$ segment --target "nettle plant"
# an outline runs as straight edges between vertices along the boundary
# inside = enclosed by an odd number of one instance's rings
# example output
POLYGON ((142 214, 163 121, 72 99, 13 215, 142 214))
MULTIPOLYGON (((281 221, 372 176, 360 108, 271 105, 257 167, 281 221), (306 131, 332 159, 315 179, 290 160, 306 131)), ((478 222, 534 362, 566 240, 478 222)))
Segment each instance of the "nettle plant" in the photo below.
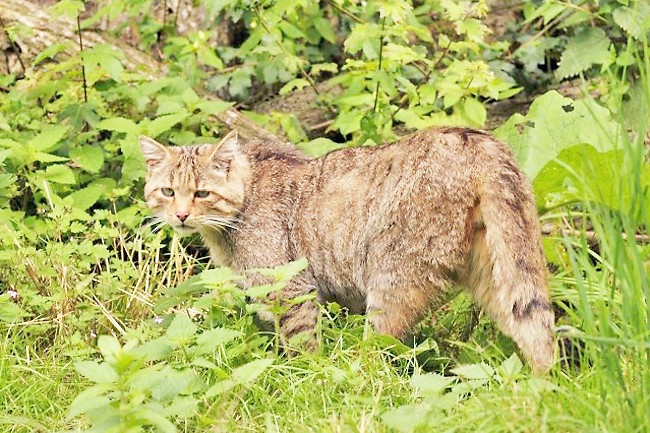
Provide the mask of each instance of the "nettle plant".
MULTIPOLYGON (((123 334, 131 321, 145 316, 150 312, 158 284, 173 285, 184 278, 194 260, 184 254, 177 241, 166 248, 162 233, 152 235, 139 227, 146 214, 144 204, 137 199, 146 170, 137 142, 137 135, 143 134, 184 143, 207 139, 197 137, 211 134, 207 117, 228 107, 230 103, 209 101, 196 94, 188 80, 179 75, 150 82, 145 74, 126 70, 124 64, 125 56, 120 50, 104 45, 85 47, 79 55, 69 56, 65 44, 53 44, 36 57, 23 77, 8 76, 3 78, 4 92, 0 93, 0 195, 3 199, 0 209, 0 280, 7 289, 1 292, 0 321, 9 324, 30 323, 25 332, 45 338, 43 347, 58 336, 88 338, 107 329, 123 334), (176 254, 180 259, 165 265, 164 253, 176 254)), ((67 14, 75 18, 84 5, 79 2, 66 1, 55 4, 53 15, 67 14)))
MULTIPOLYGON (((222 53, 240 60, 241 66, 212 80, 214 86, 231 86, 246 76, 257 76, 265 84, 288 81, 280 90, 280 94, 310 86, 319 92, 315 81, 335 75, 330 84, 342 86, 343 92, 334 96, 326 93, 320 94, 320 100, 336 118, 330 128, 352 138, 352 144, 371 144, 395 138, 393 127, 400 125, 409 128, 420 128, 433 125, 452 124, 481 127, 487 118, 483 101, 504 99, 520 91, 507 76, 498 77, 483 59, 488 48, 495 57, 509 48, 507 43, 487 43, 486 38, 490 31, 480 20, 488 11, 487 1, 426 1, 415 7, 406 0, 375 0, 366 2, 333 0, 324 3, 307 0, 292 2, 233 0, 206 3, 215 13, 226 9, 233 20, 243 20, 250 32, 247 40, 237 49, 219 48, 222 53)), ((298 141, 306 135, 289 131, 289 137, 298 141)), ((234 94, 245 95, 236 84, 234 94)))

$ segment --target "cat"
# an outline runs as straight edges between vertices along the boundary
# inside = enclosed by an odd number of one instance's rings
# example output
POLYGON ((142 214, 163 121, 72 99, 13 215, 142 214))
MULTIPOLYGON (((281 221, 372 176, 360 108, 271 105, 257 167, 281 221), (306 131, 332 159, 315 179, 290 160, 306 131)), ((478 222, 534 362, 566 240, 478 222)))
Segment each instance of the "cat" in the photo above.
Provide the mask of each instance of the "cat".
MULTIPOLYGON (((316 291, 318 302, 334 301, 356 313, 366 312, 376 331, 403 339, 427 310, 442 303, 458 284, 468 287, 476 300, 505 334, 514 340, 536 374, 546 373, 554 361, 554 314, 551 306, 537 210, 530 183, 518 167, 507 146, 487 133, 465 128, 431 127, 386 145, 340 149, 313 160, 288 143, 255 141, 240 144, 234 130, 217 143, 186 146, 166 146, 144 136, 138 138, 148 169, 144 196, 153 213, 182 235, 199 232, 216 263, 242 271, 249 268, 274 267, 306 256, 309 268, 293 279, 281 295, 286 299, 316 291)), ((318 317, 318 306, 313 300, 292 306, 280 320, 283 342, 299 333, 313 333, 318 317)), ((317 344, 314 337, 308 345, 313 349, 317 344)))

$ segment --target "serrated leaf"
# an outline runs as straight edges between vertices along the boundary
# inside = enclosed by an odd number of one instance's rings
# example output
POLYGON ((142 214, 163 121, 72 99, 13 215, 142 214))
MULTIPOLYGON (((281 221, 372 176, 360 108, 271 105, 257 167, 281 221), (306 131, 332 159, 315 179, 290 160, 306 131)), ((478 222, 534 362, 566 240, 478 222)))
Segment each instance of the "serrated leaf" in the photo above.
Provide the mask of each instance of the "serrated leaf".
POLYGON ((36 65, 44 60, 48 58, 54 59, 58 53, 66 51, 68 49, 68 45, 62 44, 52 44, 39 53, 33 60, 33 64, 36 65))
POLYGON ((83 145, 85 146, 76 147, 71 149, 69 155, 73 163, 82 168, 90 173, 98 173, 103 166, 104 162, 104 154, 102 148, 96 146, 83 145))
POLYGON ((440 410, 425 402, 421 403, 409 404, 386 412, 381 415, 382 422, 391 428, 402 433, 410 433, 427 431, 427 427, 432 427, 444 418, 445 414, 440 410))
POLYGON ((111 387, 106 385, 95 385, 83 391, 77 395, 70 405, 66 419, 66 420, 70 420, 78 415, 83 414, 102 407, 106 407, 110 405, 111 401, 107 396, 102 395, 107 391, 111 390, 111 387))
POLYGON ((122 349, 120 344, 118 340, 114 336, 110 335, 100 335, 98 339, 98 347, 104 359, 115 359, 120 353, 122 349))
POLYGON ((185 345, 190 339, 194 337, 198 329, 188 316, 182 313, 177 313, 166 332, 165 336, 170 340, 177 342, 182 345, 185 345))
POLYGON ((249 383, 253 381, 260 375, 270 366, 274 363, 275 359, 260 359, 248 363, 235 369, 232 376, 233 381, 237 384, 245 384, 249 383))
POLYGON ((301 90, 305 87, 309 86, 310 84, 308 80, 303 78, 297 78, 290 81, 283 86, 279 91, 279 95, 284 95, 294 90, 301 90))
POLYGON ((106 119, 99 122, 96 129, 102 129, 132 134, 137 136, 140 132, 141 128, 137 125, 131 120, 126 118, 120 117, 114 117, 106 119))
POLYGON ((200 355, 212 353, 216 348, 218 346, 231 341, 244 334, 240 331, 223 328, 215 328, 203 332, 198 336, 196 344, 197 344, 197 350, 196 354, 200 355))
POLYGON ((175 346, 177 346, 174 343, 163 337, 145 343, 133 350, 132 353, 138 356, 144 356, 146 361, 150 361, 163 360, 172 354, 175 346))
POLYGON ((124 71, 124 66, 120 60, 124 55, 122 51, 114 47, 107 45, 96 45, 85 49, 81 52, 82 62, 89 72, 97 68, 100 68, 108 74, 115 81, 120 82, 124 71))
POLYGON ((379 9, 379 13, 381 18, 390 17, 394 23, 403 23, 406 19, 407 13, 413 9, 412 5, 408 2, 403 0, 380 0, 377 2, 379 9))
POLYGON ((36 151, 47 152, 56 148, 58 143, 64 136, 67 132, 68 128, 64 126, 59 126, 49 125, 44 127, 42 131, 30 140, 30 143, 36 151))
POLYGON ((636 1, 630 6, 624 6, 618 5, 612 15, 615 23, 625 30, 629 35, 639 40, 643 40, 644 33, 648 34, 648 26, 650 18, 650 5, 645 1, 636 1))
POLYGON ((101 186, 93 185, 75 191, 68 195, 72 200, 75 208, 85 210, 89 208, 97 202, 101 197, 104 190, 101 186))
POLYGON ((26 316, 27 312, 19 306, 13 302, 3 301, 0 305, 0 321, 8 323, 12 323, 20 321, 21 318, 26 316))
POLYGON ((172 128, 177 124, 181 122, 187 118, 190 114, 187 110, 183 109, 177 113, 160 116, 146 124, 146 128, 147 134, 152 137, 156 137, 172 128))
POLYGON ((198 409, 198 405, 200 401, 194 398, 185 396, 181 396, 174 399, 172 403, 164 408, 163 414, 168 417, 174 416, 175 417, 182 417, 187 418, 191 417, 197 413, 198 409))
POLYGON ((210 398, 221 394, 233 388, 237 384, 233 380, 229 379, 221 381, 211 387, 205 394, 205 398, 210 398))
POLYGON ((75 369, 79 374, 96 383, 113 383, 118 379, 118 375, 110 365, 105 362, 99 363, 95 361, 79 361, 74 364, 75 369))
POLYGON ((68 166, 61 164, 56 164, 54 165, 48 166, 44 173, 44 177, 48 180, 52 182, 64 184, 71 184, 75 183, 75 177, 73 171, 68 166))
POLYGON ((57 155, 49 154, 51 153, 40 152, 36 151, 38 152, 34 152, 32 156, 33 156, 32 160, 34 161, 45 162, 61 162, 68 161, 68 158, 62 157, 57 155))
POLYGON ((411 379, 411 385, 414 387, 419 388, 421 395, 441 395, 445 390, 456 378, 454 377, 448 377, 435 373, 428 373, 415 376, 411 379))
POLYGON ((137 419, 144 420, 152 424, 157 427, 158 431, 165 433, 176 433, 177 429, 173 423, 165 418, 160 412, 158 407, 151 409, 147 407, 134 411, 133 416, 137 419))
POLYGON ((298 260, 292 261, 274 268, 259 268, 246 270, 250 273, 258 273, 265 276, 270 276, 279 282, 287 282, 304 270, 308 265, 308 260, 304 257, 298 260))
POLYGON ((609 50, 611 42, 606 34, 602 29, 595 27, 587 27, 578 32, 568 43, 564 51, 561 56, 560 65, 556 72, 559 79, 562 79, 576 75, 586 70, 595 64, 608 64, 611 60, 611 54, 609 50))
POLYGON ((514 353, 498 367, 499 376, 501 380, 510 381, 516 379, 523 367, 523 365, 516 353, 514 353))
POLYGON ((337 143, 327 138, 323 137, 320 137, 305 143, 301 143, 296 146, 309 156, 316 158, 321 156, 331 151, 347 147, 346 143, 337 143))
POLYGON ((63 15, 67 15, 69 19, 76 19, 80 12, 85 10, 85 5, 83 1, 79 0, 63 0, 58 2, 47 8, 47 11, 50 16, 50 19, 53 20, 63 15))
POLYGON ((474 364, 458 366, 450 370, 455 374, 463 378, 468 379, 480 380, 481 379, 489 379, 495 374, 495 370, 491 367, 483 362, 479 364, 474 364))

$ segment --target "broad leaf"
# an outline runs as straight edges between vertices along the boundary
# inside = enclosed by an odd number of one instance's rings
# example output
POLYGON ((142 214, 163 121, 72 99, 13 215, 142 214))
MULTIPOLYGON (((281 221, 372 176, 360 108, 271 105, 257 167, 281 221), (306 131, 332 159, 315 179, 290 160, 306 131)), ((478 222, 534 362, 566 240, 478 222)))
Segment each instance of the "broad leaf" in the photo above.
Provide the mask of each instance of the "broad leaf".
POLYGON ((72 163, 91 173, 98 173, 102 167, 104 162, 104 155, 103 151, 100 147, 86 145, 84 146, 72 148, 69 155, 72 160, 72 163))
POLYGON ((113 383, 118 379, 118 375, 112 367, 105 362, 99 363, 95 361, 77 361, 74 365, 76 371, 88 379, 96 383, 113 383))
POLYGON ((174 319, 164 335, 169 339, 178 343, 184 346, 196 333, 198 328, 197 327, 186 314, 181 313, 177 313, 174 319))
POLYGON ((588 99, 575 101, 561 95, 555 91, 550 91, 534 100, 526 116, 515 114, 501 127, 494 131, 494 135, 508 143, 511 147, 520 166, 529 178, 534 180, 541 169, 564 149, 582 143, 589 144, 599 151, 608 151, 622 141, 622 127, 612 120, 610 112, 593 101, 588 99))

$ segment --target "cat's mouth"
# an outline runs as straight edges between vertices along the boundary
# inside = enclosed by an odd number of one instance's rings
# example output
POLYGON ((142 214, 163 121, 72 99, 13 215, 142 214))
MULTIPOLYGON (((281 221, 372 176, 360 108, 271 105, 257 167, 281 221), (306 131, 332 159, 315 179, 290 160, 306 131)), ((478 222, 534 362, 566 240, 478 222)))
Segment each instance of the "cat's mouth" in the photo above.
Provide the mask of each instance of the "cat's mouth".
POLYGON ((183 222, 183 223, 173 226, 174 230, 180 235, 183 236, 192 234, 196 232, 197 228, 193 226, 187 224, 183 222))

